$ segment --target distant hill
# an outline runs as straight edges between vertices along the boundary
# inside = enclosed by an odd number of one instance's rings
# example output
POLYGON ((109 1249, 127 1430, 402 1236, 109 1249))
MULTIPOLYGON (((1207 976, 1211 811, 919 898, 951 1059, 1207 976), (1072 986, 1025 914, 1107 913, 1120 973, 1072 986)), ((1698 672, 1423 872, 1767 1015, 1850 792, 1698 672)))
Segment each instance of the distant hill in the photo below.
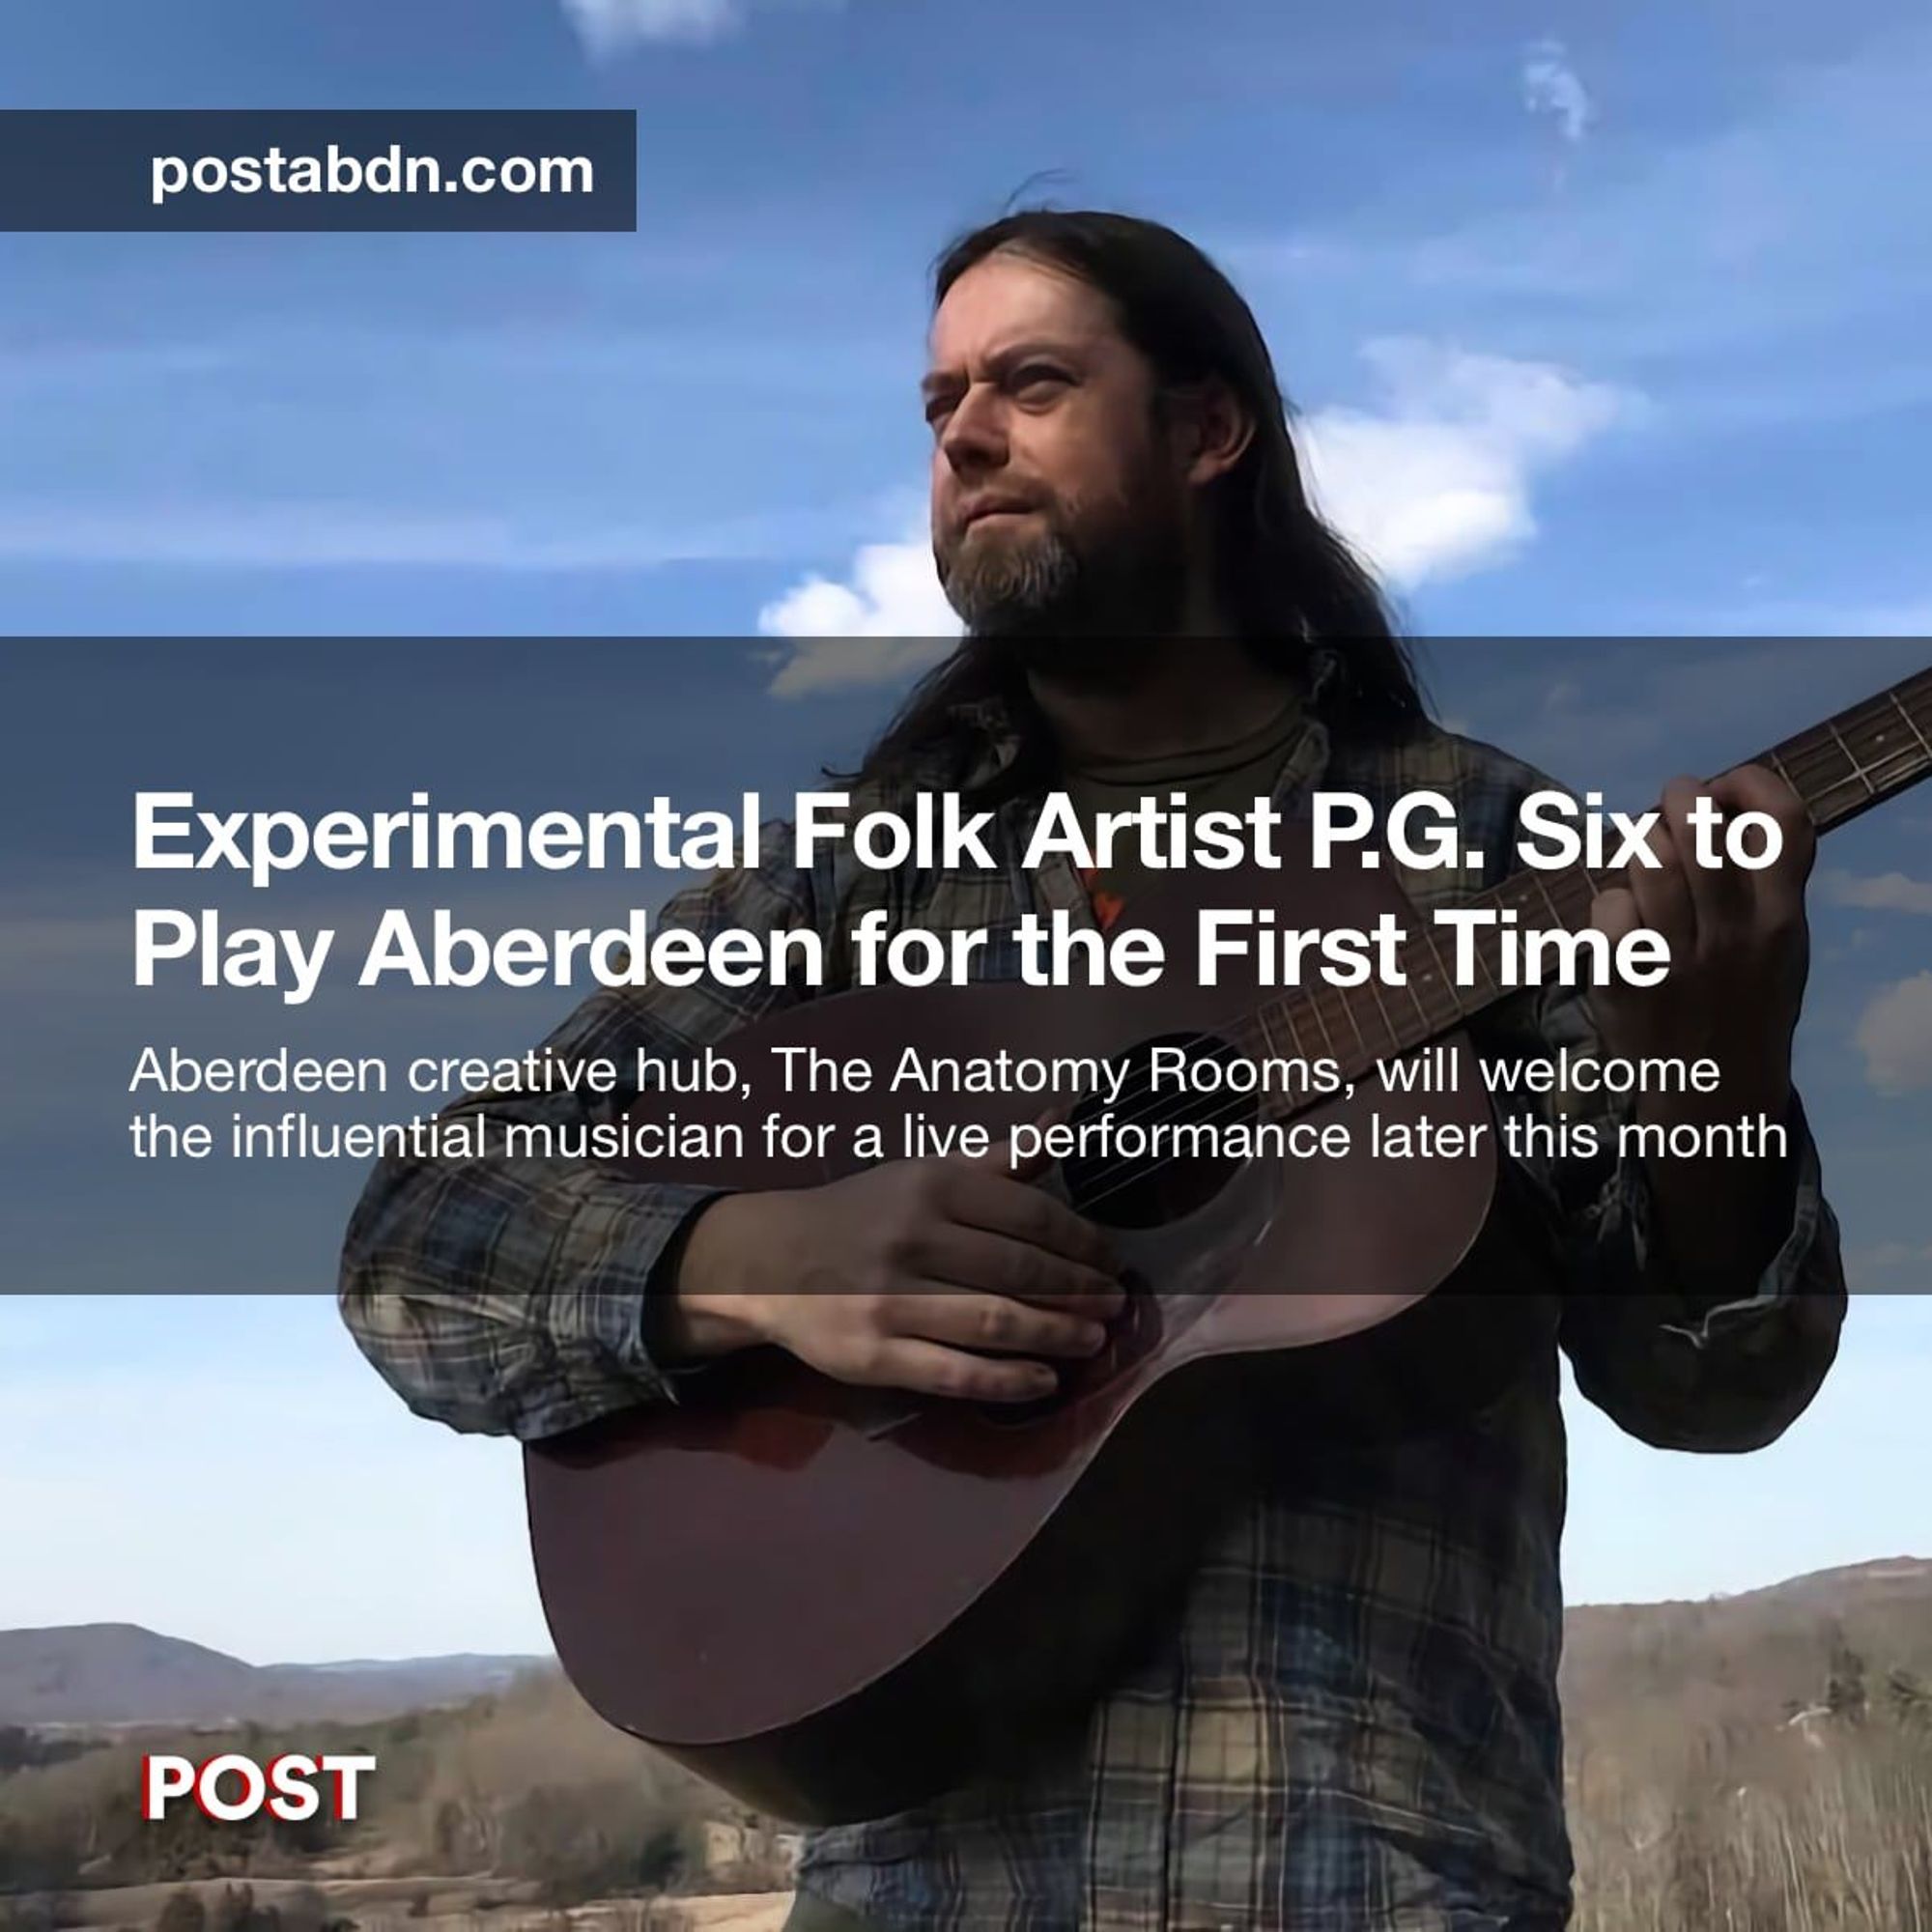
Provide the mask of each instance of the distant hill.
POLYGON ((524 1671, 554 1666, 539 1657, 457 1655, 407 1660, 255 1665, 205 1646, 127 1623, 0 1631, 0 1723, 44 1725, 258 1721, 376 1718, 425 1706, 452 1703, 506 1686, 524 1671))
POLYGON ((1921 1918, 1932 1864, 1932 1559, 1900 1557, 1810 1574, 1766 1588, 1695 1602, 1575 1606, 1568 1615, 1562 1671, 1566 1782, 1580 1900, 1574 1932, 1638 1932, 1641 1927, 1907 1927, 1921 1918))
MULTIPOLYGON (((1758 1714, 1817 1695, 1834 1637, 1884 1664, 1932 1676, 1932 1559, 1903 1556, 1808 1574, 1766 1588, 1699 1600, 1571 1606, 1567 1614, 1562 1680, 1565 1704, 1581 1723, 1628 1712, 1634 1698, 1674 1699, 1731 1688, 1758 1714)), ((505 1687, 522 1674, 556 1668, 550 1657, 460 1654, 395 1661, 370 1660, 256 1666, 208 1647, 125 1623, 0 1631, 0 1724, 80 1725, 374 1718, 463 1700, 505 1687)))
POLYGON ((1694 1601, 1572 1606, 1567 1615, 1561 1683, 1566 1706, 1576 1719, 1614 1719, 1641 1699, 1657 1698, 1684 1718, 1687 1696, 1739 1717, 1776 1712, 1788 1702, 1809 1703, 1824 1690, 1833 1643, 1840 1642, 1880 1670, 1903 1668, 1932 1679, 1932 1559, 1903 1556, 1817 1572, 1756 1590, 1694 1601))

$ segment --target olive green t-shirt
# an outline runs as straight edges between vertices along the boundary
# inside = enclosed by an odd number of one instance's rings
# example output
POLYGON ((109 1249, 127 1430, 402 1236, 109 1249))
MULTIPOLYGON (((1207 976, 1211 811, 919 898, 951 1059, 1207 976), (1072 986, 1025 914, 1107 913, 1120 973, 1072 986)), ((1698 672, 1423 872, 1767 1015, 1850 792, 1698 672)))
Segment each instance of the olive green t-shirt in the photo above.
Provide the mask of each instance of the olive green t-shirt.
MULTIPOLYGON (((1293 698, 1260 725, 1229 742, 1162 757, 1070 764, 1060 782, 1090 839, 1102 812, 1133 810, 1150 794, 1164 807, 1173 794, 1181 794, 1191 817, 1212 810, 1245 813, 1257 799, 1270 797, 1289 753, 1304 725, 1301 702, 1293 698)), ((1124 907, 1172 877, 1170 870, 1141 866, 1138 835, 1116 839, 1113 866, 1083 872, 1100 924, 1110 927, 1124 907)))

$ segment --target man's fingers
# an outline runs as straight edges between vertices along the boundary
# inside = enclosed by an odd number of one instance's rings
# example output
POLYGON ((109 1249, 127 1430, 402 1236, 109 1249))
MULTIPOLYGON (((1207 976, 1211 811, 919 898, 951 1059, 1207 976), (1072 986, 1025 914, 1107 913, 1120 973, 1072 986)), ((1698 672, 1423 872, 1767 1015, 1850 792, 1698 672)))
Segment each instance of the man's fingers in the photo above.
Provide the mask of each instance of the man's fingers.
MULTIPOLYGON (((1012 1139, 1009 1133, 1005 1139, 1009 1154, 1003 1171, 1010 1178, 1022 1181, 1032 1181, 1052 1165, 1052 1158, 1041 1146, 1035 1146, 1026 1155, 1015 1155, 1011 1152, 1012 1139)), ((1068 1116, 1070 1110, 1060 1107, 1046 1109, 1031 1122, 1037 1134, 1043 1135, 1047 1128, 1062 1123, 1068 1116)))
POLYGON ((926 1282, 907 1293, 887 1313, 896 1334, 993 1353, 1084 1357, 1096 1351, 1106 1341, 1106 1328, 1100 1321, 1037 1306, 992 1293, 959 1292, 938 1282, 926 1282))
MULTIPOLYGON (((1023 1180, 1030 1180, 1051 1165, 1051 1156, 1038 1148, 1020 1159, 1013 1158, 1011 1134, 1003 1131, 985 1154, 960 1157, 961 1162, 978 1170, 1023 1180)), ((1040 1132, 1070 1118, 1071 1108, 1063 1103, 1054 1103, 1036 1115, 1030 1124, 1040 1132)))
POLYGON ((954 1224, 938 1228, 923 1245, 919 1263, 923 1271, 943 1281, 1040 1305, 1112 1313, 1122 1304, 1125 1294, 1114 1273, 1029 1242, 970 1226, 954 1224))
POLYGON ((1706 800, 1722 814, 1725 810, 1715 787, 1681 779, 1665 789, 1664 801, 1684 863, 1686 883, 1692 902, 1698 946, 1709 954, 1723 955, 1747 935, 1751 924, 1755 889, 1753 873, 1725 860, 1721 819, 1716 837, 1716 866, 1698 864, 1697 835, 1690 822, 1690 810, 1706 800))
POLYGON ((984 1356, 918 1338, 897 1338, 883 1345, 868 1364, 864 1381, 931 1395, 990 1402, 1019 1402, 1038 1399, 1055 1391, 1060 1378, 1050 1366, 1033 1361, 984 1356))
POLYGON ((1608 938, 1613 946, 1641 926, 1642 922, 1634 895, 1627 887, 1612 886, 1596 895, 1592 903, 1590 924, 1608 938))
MULTIPOLYGON (((1771 865, 1748 873, 1758 923, 1776 927, 1802 916, 1805 884, 1814 867, 1817 853, 1817 829, 1804 802, 1790 783, 1765 766, 1746 765, 1727 773, 1714 781, 1709 790, 1720 809, 1732 817, 1747 811, 1763 813, 1776 826, 1780 842, 1779 858, 1771 865)), ((1754 852, 1763 848, 1754 840, 1749 848, 1754 852)))
POLYGON ((1677 781, 1666 787, 1659 808, 1660 818, 1645 840, 1657 864, 1634 866, 1626 874, 1626 883, 1633 895, 1641 924, 1660 933, 1668 944, 1673 963, 1690 958, 1697 936, 1696 907, 1688 874, 1692 865, 1691 834, 1684 816, 1690 803, 1686 788, 1695 791, 1691 781, 1677 781))
POLYGON ((1043 1190, 1015 1178, 981 1169, 961 1170, 946 1198, 949 1209, 961 1223, 1042 1249, 1111 1275, 1118 1275, 1121 1264, 1102 1230, 1043 1190))
MULTIPOLYGON (((948 1203, 965 1223, 1044 1249, 1113 1277, 1120 1273, 1120 1263, 1104 1234, 1092 1222, 1030 1183, 1052 1163, 1050 1155, 1039 1150, 1016 1160, 1011 1153, 1011 1135, 1003 1135, 985 1154, 957 1160, 958 1177, 948 1203)), ((1071 1119, 1072 1104, 1056 1101, 1037 1113, 1030 1123, 1041 1133, 1071 1119)))
POLYGON ((1714 781, 1710 788, 1721 808, 1730 812, 1751 810, 1764 812, 1779 826, 1786 859, 1796 863, 1801 872, 1808 872, 1816 854, 1817 838, 1816 826, 1802 797, 1788 781, 1766 766, 1749 764, 1735 768, 1714 781))

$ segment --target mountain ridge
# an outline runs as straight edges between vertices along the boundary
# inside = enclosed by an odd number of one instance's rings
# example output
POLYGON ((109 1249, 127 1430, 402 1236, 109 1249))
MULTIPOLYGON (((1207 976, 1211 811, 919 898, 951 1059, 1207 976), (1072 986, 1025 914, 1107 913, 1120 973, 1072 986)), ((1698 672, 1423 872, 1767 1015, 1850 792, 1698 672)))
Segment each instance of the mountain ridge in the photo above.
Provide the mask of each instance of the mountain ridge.
POLYGON ((255 1664, 189 1638, 175 1637, 133 1622, 103 1622, 0 1630, 0 1724, 211 1723, 385 1717, 428 1705, 458 1702, 506 1686, 526 1670, 548 1667, 552 1661, 541 1656, 455 1653, 419 1658, 255 1664))
MULTIPOLYGON (((418 1657, 252 1664, 211 1646, 126 1621, 0 1630, 0 1724, 70 1726, 377 1719, 429 1706, 459 1703, 504 1688, 526 1673, 557 1670, 552 1655, 460 1652, 418 1657)), ((1744 1591, 1649 1602, 1576 1604, 1566 1610, 1563 1673, 1566 1701, 1577 1692, 1589 1704, 1616 1679, 1715 1668, 1735 1645, 1750 1646, 1786 1695, 1801 1695, 1815 1676, 1812 1658, 1821 1629, 1829 1627, 1889 1662, 1932 1671, 1932 1558, 1900 1553, 1811 1572, 1744 1591)))

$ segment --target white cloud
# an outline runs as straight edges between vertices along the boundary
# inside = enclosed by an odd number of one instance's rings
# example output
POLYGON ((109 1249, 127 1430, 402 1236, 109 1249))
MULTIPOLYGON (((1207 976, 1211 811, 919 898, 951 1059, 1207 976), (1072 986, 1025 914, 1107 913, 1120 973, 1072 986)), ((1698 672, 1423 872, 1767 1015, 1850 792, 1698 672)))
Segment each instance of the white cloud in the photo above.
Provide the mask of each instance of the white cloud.
MULTIPOLYGON (((1363 349, 1383 395, 1379 411, 1324 408, 1296 425, 1296 436, 1315 504, 1383 578, 1400 589, 1503 562, 1537 532, 1528 494, 1533 476, 1643 406, 1633 392, 1586 382, 1554 365, 1475 354, 1449 346, 1402 338, 1373 340, 1363 349)), ((771 689, 790 697, 820 690, 896 683, 907 670, 934 661, 961 629, 938 582, 923 530, 861 549, 844 583, 815 574, 760 611, 761 633, 805 640, 784 657, 771 689)))
POLYGON ((814 574, 759 611, 758 629, 764 634, 800 640, 783 658, 770 688, 775 696, 795 697, 828 690, 891 684, 941 658, 962 629, 939 583, 927 535, 916 530, 900 542, 867 545, 857 553, 848 582, 835 582, 814 574))
POLYGON ((961 627, 939 583, 927 537, 916 531, 899 542, 866 545, 857 553, 849 583, 836 583, 814 574, 760 611, 759 628, 766 634, 802 639, 954 637, 961 627))
POLYGON ((1529 488, 1536 472, 1573 454, 1613 422, 1635 412, 1641 404, 1632 392, 1586 382, 1554 365, 1471 353, 1450 346, 1404 338, 1374 341, 1363 351, 1384 388, 1383 407, 1374 412, 1338 408, 1319 410, 1300 426, 1310 486, 1319 508, 1384 577, 1401 588, 1503 562, 1537 532, 1529 488))
POLYGON ((842 0, 560 0, 564 13, 592 60, 607 61, 643 44, 706 45, 741 29, 753 7, 816 5, 836 10, 842 0))
POLYGON ((1829 903, 1867 909, 1932 915, 1932 882, 1918 880, 1896 871, 1867 878, 1843 871, 1828 870, 1821 875, 1821 887, 1829 903))
POLYGON ((605 60, 641 43, 706 43, 722 37, 741 24, 743 10, 739 0, 561 0, 566 15, 591 56, 605 60))
POLYGON ((1871 999, 1858 1023, 1855 1038, 1865 1059, 1867 1079, 1880 1094, 1898 1094, 1932 1086, 1932 971, 1921 972, 1885 988, 1871 999))
POLYGON ((949 640, 911 637, 885 639, 862 635, 810 639, 786 654, 769 688, 774 696, 798 697, 832 690, 874 687, 896 682, 936 663, 951 647, 949 640))
POLYGON ((1534 43, 1525 50, 1520 76, 1524 105, 1532 115, 1548 116, 1555 120, 1563 139, 1572 145, 1580 144, 1595 114, 1594 107, 1560 41, 1548 39, 1534 43))

